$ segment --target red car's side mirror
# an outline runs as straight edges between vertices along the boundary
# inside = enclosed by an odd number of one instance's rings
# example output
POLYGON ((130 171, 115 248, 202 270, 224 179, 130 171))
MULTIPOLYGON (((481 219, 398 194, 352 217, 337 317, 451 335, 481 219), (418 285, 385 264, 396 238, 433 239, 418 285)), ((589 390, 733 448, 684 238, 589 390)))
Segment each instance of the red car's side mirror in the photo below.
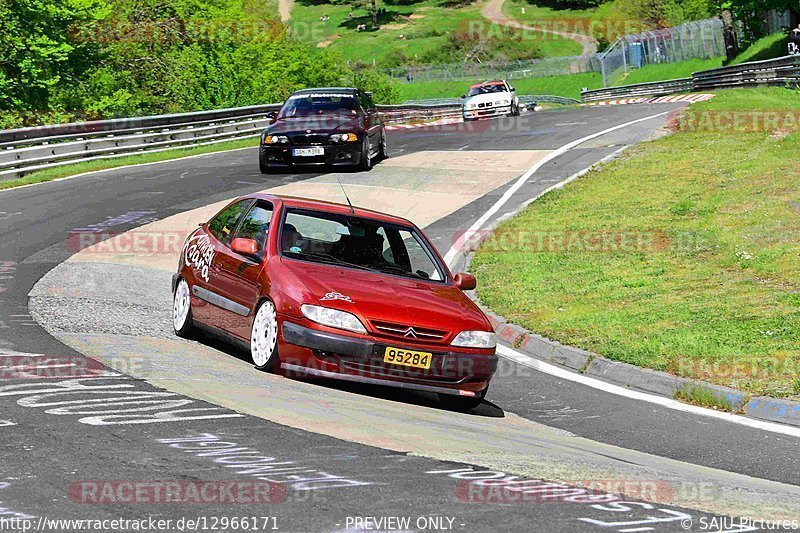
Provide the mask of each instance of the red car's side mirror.
POLYGON ((243 255, 247 255, 251 256, 256 254, 258 251, 258 244, 255 240, 246 238, 235 238, 231 243, 231 248, 233 251, 243 255))
POLYGON ((456 285, 462 290, 466 291, 475 289, 477 285, 477 281, 475 277, 469 274, 465 273, 460 273, 455 276, 454 280, 456 285))

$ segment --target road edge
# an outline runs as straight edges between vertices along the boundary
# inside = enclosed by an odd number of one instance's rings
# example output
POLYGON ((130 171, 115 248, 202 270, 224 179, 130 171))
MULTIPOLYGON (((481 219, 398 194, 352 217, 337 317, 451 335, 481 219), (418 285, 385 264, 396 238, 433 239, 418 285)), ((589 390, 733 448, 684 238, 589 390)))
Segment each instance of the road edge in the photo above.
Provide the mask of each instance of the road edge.
MULTIPOLYGON (((621 386, 677 400, 680 392, 700 391, 710 393, 721 405, 729 405, 734 413, 760 420, 800 427, 800 402, 761 396, 756 397, 736 389, 699 380, 681 377, 667 372, 650 369, 612 360, 599 354, 560 343, 532 332, 509 321, 492 310, 482 302, 475 291, 470 291, 468 295, 488 317, 499 339, 518 351, 533 358, 559 367, 621 386)), ((561 181, 525 203, 511 213, 496 220, 485 228, 478 241, 468 248, 464 255, 464 270, 468 271, 480 243, 490 235, 500 223, 519 214, 522 210, 551 192, 560 188, 614 159, 626 150, 626 146, 595 164, 561 181)))

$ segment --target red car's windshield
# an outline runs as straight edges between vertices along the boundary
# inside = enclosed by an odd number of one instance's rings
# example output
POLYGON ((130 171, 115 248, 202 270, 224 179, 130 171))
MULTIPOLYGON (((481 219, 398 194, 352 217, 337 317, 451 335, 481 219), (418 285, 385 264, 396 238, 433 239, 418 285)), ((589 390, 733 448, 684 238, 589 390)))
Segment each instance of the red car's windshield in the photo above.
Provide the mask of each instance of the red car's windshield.
POLYGON ((316 262, 328 263, 403 276, 443 282, 446 276, 425 241, 414 228, 399 226, 367 218, 316 211, 289 208, 283 224, 280 242, 282 254, 289 257, 316 262))
POLYGON ((353 115, 357 114, 358 104, 354 96, 350 94, 322 93, 305 93, 291 96, 286 102, 279 113, 279 118, 283 118, 309 116, 332 113, 353 115))

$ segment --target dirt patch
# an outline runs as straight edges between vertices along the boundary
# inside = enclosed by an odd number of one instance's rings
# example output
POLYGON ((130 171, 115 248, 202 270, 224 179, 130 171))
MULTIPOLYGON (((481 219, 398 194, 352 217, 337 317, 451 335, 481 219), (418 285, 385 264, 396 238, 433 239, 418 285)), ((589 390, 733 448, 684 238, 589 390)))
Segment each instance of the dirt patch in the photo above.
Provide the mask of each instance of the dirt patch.
POLYGON ((382 29, 395 30, 404 28, 408 26, 408 23, 397 23, 395 24, 390 24, 384 25, 383 24, 382 29))
POLYGON ((427 16, 423 14, 419 14, 415 13, 416 14, 412 14, 408 17, 411 19, 419 19, 424 18, 427 16))

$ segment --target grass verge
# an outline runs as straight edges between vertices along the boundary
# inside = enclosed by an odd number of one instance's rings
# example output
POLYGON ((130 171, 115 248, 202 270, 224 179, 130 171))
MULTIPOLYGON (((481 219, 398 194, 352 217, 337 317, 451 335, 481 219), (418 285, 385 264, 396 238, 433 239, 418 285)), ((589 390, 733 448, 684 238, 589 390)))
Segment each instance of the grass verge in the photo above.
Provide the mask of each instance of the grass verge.
POLYGON ((170 160, 188 156, 210 153, 254 146, 258 146, 259 138, 228 141, 212 145, 150 153, 143 153, 112 159, 88 161, 35 172, 16 179, 0 181, 0 190, 8 189, 25 185, 46 182, 65 177, 88 172, 110 169, 124 166, 170 160))
POLYGON ((731 65, 754 61, 765 60, 784 56, 788 54, 787 42, 788 38, 786 32, 779 32, 759 39, 738 55, 731 63, 731 65))
MULTIPOLYGON (((722 125, 717 131, 684 131, 635 147, 624 157, 537 201, 515 218, 502 224, 479 250, 471 267, 479 279, 479 296, 493 310, 528 329, 558 341, 596 352, 612 359, 737 388, 752 394, 800 399, 800 183, 796 178, 800 140, 796 120, 790 132, 772 120, 758 122, 755 131, 735 131, 722 125)), ((782 88, 720 91, 714 100, 695 105, 692 109, 714 119, 725 112, 747 109, 776 111, 792 120, 800 108, 800 94, 782 88)))
POLYGON ((720 410, 738 414, 743 413, 743 406, 736 406, 727 398, 707 388, 698 386, 688 386, 677 391, 675 395, 676 399, 683 401, 687 403, 716 410, 720 410))

